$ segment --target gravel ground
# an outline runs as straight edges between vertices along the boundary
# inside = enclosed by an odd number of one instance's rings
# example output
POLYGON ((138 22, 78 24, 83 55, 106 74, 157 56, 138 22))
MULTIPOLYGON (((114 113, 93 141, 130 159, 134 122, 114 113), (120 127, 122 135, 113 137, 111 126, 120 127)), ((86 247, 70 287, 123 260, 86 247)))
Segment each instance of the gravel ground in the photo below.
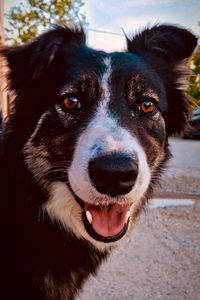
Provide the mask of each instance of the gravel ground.
POLYGON ((187 207, 150 208, 142 214, 130 235, 119 247, 114 250, 106 263, 101 266, 96 277, 91 277, 85 286, 83 292, 80 296, 79 300, 145 300, 153 299, 172 300, 200 300, 200 225, 199 221, 200 217, 200 201, 196 201, 194 205, 187 207))

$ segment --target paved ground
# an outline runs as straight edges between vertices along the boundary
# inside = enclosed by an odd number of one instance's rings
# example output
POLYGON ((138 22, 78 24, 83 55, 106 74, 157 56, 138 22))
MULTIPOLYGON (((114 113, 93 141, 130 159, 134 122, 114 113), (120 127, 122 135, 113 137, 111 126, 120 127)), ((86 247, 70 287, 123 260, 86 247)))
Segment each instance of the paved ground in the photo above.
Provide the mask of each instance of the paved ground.
POLYGON ((115 249, 106 263, 102 265, 97 276, 90 279, 86 284, 83 292, 80 296, 79 300, 147 300, 151 299, 155 300, 159 299, 166 300, 200 300, 200 186, 200 142, 179 140, 174 139, 170 142, 174 154, 174 158, 170 163, 170 170, 164 178, 162 186, 156 193, 162 196, 181 196, 196 199, 193 205, 189 206, 184 206, 161 208, 149 208, 140 217, 133 230, 125 242, 116 249, 115 249))
POLYGON ((200 141, 179 139, 170 139, 170 147, 173 157, 168 164, 168 168, 163 175, 160 188, 157 188, 157 192, 162 194, 171 193, 171 196, 185 196, 190 195, 188 196, 200 198, 200 141))

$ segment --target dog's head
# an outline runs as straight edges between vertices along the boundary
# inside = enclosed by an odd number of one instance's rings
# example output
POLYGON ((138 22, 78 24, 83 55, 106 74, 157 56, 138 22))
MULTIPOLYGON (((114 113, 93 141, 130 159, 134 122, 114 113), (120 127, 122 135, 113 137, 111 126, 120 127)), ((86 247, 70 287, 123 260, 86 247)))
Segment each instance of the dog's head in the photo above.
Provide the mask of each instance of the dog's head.
POLYGON ((196 38, 187 30, 167 25, 162 25, 146 29, 131 39, 127 39, 127 51, 123 52, 107 53, 86 47, 84 33, 81 29, 57 28, 44 34, 28 45, 3 50, 10 66, 10 83, 16 94, 15 105, 7 125, 7 147, 12 146, 14 136, 16 152, 22 150, 27 167, 33 175, 33 179, 48 195, 45 203, 41 204, 41 208, 55 221, 60 223, 79 238, 84 238, 98 247, 110 245, 120 239, 131 225, 149 193, 152 185, 169 155, 167 147, 167 135, 181 131, 185 123, 188 110, 188 103, 181 86, 182 72, 179 67, 189 57, 196 45, 196 38))

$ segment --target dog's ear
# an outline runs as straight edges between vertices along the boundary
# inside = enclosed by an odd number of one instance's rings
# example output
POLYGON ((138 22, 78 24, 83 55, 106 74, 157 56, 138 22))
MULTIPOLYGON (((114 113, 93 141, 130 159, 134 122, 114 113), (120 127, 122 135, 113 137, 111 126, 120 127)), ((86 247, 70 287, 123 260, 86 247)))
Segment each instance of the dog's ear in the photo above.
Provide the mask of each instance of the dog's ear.
POLYGON ((197 39, 192 33, 185 29, 170 25, 158 25, 151 28, 148 28, 143 31, 135 36, 131 39, 127 39, 127 43, 128 51, 133 52, 144 53, 150 53, 165 60, 166 62, 170 63, 174 63, 182 60, 189 57, 193 51, 197 44, 197 39))
POLYGON ((192 33, 185 29, 169 25, 158 25, 151 28, 146 29, 131 39, 127 39, 127 43, 128 51, 131 52, 137 53, 145 58, 147 63, 150 64, 163 80, 166 90, 166 95, 168 104, 168 108, 164 115, 166 126, 166 130, 168 135, 179 133, 183 130, 188 122, 188 117, 190 110, 189 98, 186 96, 184 91, 187 86, 181 83, 187 83, 186 77, 188 77, 187 66, 186 60, 192 53, 197 44, 197 38, 192 33))
POLYGON ((14 47, 8 47, 1 50, 1 54, 5 57, 8 63, 9 71, 9 77, 10 81, 11 89, 19 90, 30 82, 32 82, 37 79, 46 71, 53 60, 59 48, 64 44, 72 42, 85 43, 85 35, 83 29, 80 27, 72 28, 57 26, 55 28, 41 35, 37 38, 28 44, 14 47))
POLYGON ((10 89, 14 91, 14 98, 8 120, 5 124, 4 134, 7 147, 14 150, 13 143, 17 147, 21 147, 26 141, 34 130, 41 115, 53 104, 55 100, 53 92, 53 87, 50 81, 55 79, 57 74, 53 73, 53 70, 50 76, 50 68, 56 60, 56 57, 58 53, 62 48, 71 44, 85 44, 85 35, 83 29, 80 27, 71 28, 67 27, 56 26, 55 28, 41 35, 33 41, 28 44, 20 46, 3 48, 0 52, 5 58, 7 60, 8 68, 8 84, 10 89))

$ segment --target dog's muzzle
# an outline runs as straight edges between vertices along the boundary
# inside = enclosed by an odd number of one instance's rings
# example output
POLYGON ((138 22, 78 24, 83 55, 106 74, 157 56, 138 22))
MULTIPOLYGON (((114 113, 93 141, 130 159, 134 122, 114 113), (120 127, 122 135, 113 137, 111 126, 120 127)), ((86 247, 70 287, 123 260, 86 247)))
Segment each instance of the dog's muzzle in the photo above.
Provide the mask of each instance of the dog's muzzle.
POLYGON ((124 201, 119 201, 117 200, 123 197, 131 191, 135 183, 138 173, 138 165, 137 160, 135 160, 129 156, 121 153, 113 153, 115 154, 103 155, 91 160, 89 163, 89 174, 91 182, 97 191, 102 195, 104 199, 106 194, 111 201, 107 200, 107 204, 103 203, 93 204, 82 202, 82 206, 84 210, 83 215, 83 221, 86 231, 96 240, 104 242, 113 242, 119 240, 126 232, 128 228, 131 204, 124 201))

